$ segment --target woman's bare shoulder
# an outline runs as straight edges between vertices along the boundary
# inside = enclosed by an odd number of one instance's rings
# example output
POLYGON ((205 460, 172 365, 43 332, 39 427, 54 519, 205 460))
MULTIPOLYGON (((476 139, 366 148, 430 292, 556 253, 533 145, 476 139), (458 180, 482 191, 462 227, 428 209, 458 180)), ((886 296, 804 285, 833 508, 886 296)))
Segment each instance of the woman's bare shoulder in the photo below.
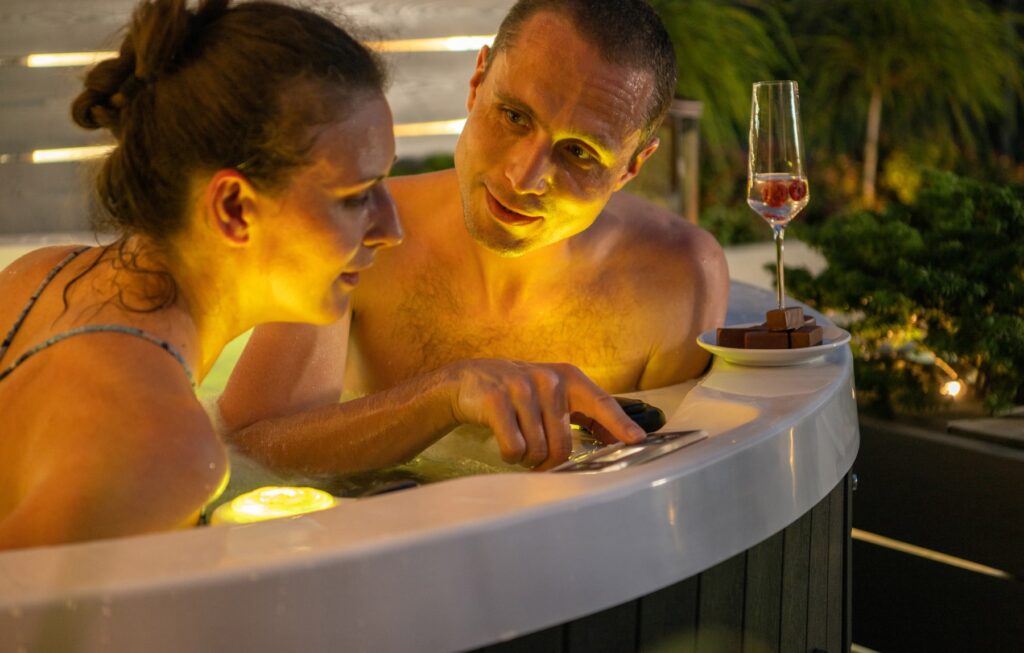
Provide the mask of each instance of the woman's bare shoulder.
POLYGON ((1 519, 0 540, 10 540, 16 546, 100 538, 170 529, 189 523, 220 488, 227 474, 226 453, 189 384, 160 369, 155 377, 152 372, 161 360, 147 361, 144 348, 132 352, 129 343, 123 343, 132 362, 112 361, 84 377, 84 368, 96 366, 87 356, 73 356, 58 365, 39 366, 36 373, 19 384, 20 432, 32 445, 12 473, 20 476, 20 495, 15 511, 1 519))
POLYGON ((20 256, 13 261, 0 272, 0 282, 12 277, 20 277, 24 275, 32 276, 36 270, 50 270, 69 254, 75 250, 85 246, 81 245, 59 245, 44 247, 30 251, 20 256))
POLYGON ((0 272, 0 295, 13 301, 23 297, 27 298, 50 271, 72 252, 81 246, 67 246, 63 245, 46 247, 30 251, 14 260, 0 272))

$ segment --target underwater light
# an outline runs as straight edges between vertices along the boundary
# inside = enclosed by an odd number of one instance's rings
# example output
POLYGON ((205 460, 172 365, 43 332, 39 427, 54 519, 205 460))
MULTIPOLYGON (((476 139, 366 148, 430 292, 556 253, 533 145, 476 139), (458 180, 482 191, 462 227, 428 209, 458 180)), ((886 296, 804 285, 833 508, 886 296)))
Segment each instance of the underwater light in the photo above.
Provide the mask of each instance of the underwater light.
POLYGON ((338 501, 329 493, 309 487, 266 486, 243 494, 230 501, 219 506, 214 511, 210 520, 210 524, 241 524, 299 515, 326 509, 335 506, 338 501))

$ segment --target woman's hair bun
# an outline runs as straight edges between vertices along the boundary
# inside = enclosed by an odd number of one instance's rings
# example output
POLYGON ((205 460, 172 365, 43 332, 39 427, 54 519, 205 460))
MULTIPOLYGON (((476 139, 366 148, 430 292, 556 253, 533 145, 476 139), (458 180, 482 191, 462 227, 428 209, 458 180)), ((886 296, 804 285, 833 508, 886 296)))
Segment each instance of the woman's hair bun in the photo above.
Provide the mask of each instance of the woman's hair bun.
POLYGON ((125 105, 164 75, 171 72, 188 60, 189 51, 196 48, 206 28, 226 13, 230 0, 201 0, 195 12, 187 9, 187 0, 147 0, 137 6, 117 57, 100 62, 86 76, 84 89, 72 104, 72 117, 77 124, 88 129, 107 128, 120 138, 121 113, 125 105))

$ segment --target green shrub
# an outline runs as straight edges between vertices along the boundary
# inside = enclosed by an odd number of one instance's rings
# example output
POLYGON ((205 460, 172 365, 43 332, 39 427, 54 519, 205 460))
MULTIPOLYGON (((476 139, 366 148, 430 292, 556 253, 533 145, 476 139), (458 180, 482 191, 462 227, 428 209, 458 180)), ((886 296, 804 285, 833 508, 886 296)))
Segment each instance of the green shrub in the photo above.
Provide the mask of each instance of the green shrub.
POLYGON ((418 174, 443 170, 454 167, 454 158, 452 154, 448 153, 439 153, 416 158, 401 158, 397 159, 391 171, 391 176, 402 176, 418 174))
POLYGON ((885 410, 926 407, 938 399, 938 384, 954 372, 993 413, 1024 400, 1024 189, 986 184, 945 173, 925 171, 916 196, 907 204, 893 203, 880 212, 862 210, 835 215, 803 236, 827 258, 828 268, 816 277, 799 268, 787 272, 787 289, 820 310, 837 311, 850 317, 856 357, 858 390, 867 404, 885 410))
POLYGON ((713 234, 719 242, 724 246, 767 240, 771 239, 771 230, 768 224, 761 218, 745 203, 741 204, 737 203, 731 206, 719 205, 710 206, 704 209, 700 215, 699 224, 713 234))

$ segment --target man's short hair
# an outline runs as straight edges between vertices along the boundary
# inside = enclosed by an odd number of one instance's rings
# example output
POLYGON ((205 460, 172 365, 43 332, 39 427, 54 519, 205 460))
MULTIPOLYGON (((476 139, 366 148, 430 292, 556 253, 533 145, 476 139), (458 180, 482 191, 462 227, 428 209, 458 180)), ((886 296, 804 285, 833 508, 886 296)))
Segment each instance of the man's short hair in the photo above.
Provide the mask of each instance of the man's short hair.
POLYGON ((518 0, 502 21, 492 47, 485 74, 497 54, 510 48, 519 36, 522 25, 537 13, 550 11, 567 17, 582 37, 597 48, 602 59, 606 62, 648 72, 652 75, 654 90, 649 100, 642 132, 641 148, 647 142, 666 114, 674 96, 677 72, 674 46, 659 16, 645 0, 518 0))

